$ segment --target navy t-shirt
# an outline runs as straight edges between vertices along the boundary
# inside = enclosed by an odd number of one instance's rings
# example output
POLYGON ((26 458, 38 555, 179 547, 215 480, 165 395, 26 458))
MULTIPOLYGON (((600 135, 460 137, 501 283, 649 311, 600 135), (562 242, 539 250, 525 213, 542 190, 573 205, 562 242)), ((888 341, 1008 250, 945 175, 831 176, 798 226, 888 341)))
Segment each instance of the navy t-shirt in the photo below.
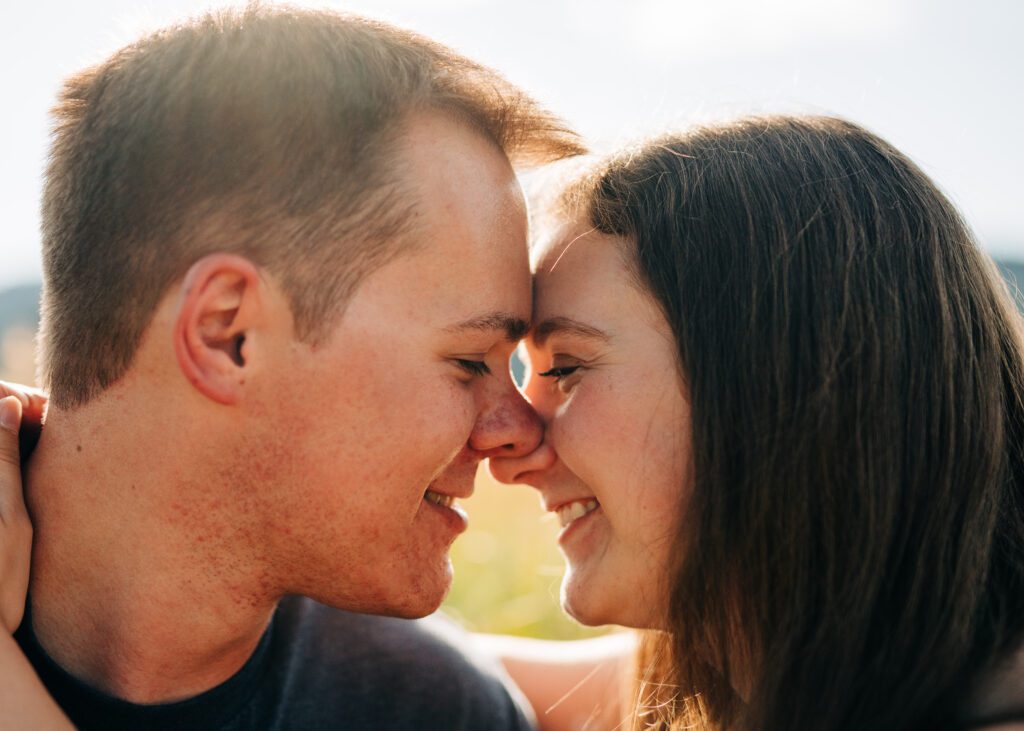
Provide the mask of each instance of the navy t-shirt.
POLYGON ((333 609, 304 598, 290 597, 282 601, 269 627, 249 661, 228 681, 192 699, 161 705, 137 705, 95 691, 63 670, 42 649, 32 632, 29 615, 15 636, 45 685, 76 726, 83 729, 187 729, 197 731, 208 729, 362 729, 531 730, 530 713, 517 690, 494 662, 468 653, 469 637, 457 627, 442 619, 407 620, 357 614, 333 609))

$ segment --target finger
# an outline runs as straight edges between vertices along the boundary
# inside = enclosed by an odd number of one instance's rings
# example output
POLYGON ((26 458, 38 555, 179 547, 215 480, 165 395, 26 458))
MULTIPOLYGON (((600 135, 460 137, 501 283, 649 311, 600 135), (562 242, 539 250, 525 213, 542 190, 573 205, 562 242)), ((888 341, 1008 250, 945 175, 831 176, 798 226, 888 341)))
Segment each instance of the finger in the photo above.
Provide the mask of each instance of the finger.
POLYGON ((16 396, 21 403, 27 419, 32 413, 41 416, 47 401, 47 396, 42 390, 21 384, 17 384, 0 380, 0 398, 11 396, 16 396))
POLYGON ((18 518, 25 509, 21 484, 21 462, 18 444, 18 435, 22 414, 22 404, 17 397, 11 396, 0 400, 0 521, 7 523, 14 518, 18 518))
POLYGON ((22 406, 22 414, 20 438, 20 457, 23 462, 34 449, 39 439, 42 422, 48 400, 44 392, 27 386, 0 381, 0 397, 13 396, 18 398, 22 406))

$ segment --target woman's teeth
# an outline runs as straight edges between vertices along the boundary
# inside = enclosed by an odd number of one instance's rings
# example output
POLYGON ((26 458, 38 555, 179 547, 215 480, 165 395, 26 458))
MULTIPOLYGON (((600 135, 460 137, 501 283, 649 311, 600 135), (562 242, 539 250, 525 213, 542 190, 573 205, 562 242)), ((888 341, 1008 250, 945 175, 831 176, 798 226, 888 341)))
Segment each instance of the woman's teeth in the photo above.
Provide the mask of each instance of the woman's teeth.
POLYGON ((450 508, 453 504, 455 500, 455 497, 450 495, 444 495, 428 490, 425 493, 424 497, 431 502, 440 506, 450 508))
POLYGON ((565 527, 575 520, 582 517, 595 509, 599 506, 598 500, 592 499, 583 501, 575 501, 562 506, 556 511, 561 527, 565 527))

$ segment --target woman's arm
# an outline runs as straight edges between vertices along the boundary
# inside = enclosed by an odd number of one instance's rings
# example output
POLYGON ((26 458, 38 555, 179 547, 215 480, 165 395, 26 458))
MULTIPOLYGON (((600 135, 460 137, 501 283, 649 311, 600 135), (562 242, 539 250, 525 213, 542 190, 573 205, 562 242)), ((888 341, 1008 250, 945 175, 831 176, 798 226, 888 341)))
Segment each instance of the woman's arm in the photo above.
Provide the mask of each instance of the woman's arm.
POLYGON ((501 660, 507 671, 529 700, 535 712, 541 731, 564 731, 618 729, 629 727, 623 723, 629 712, 630 675, 636 648, 636 639, 632 633, 620 633, 588 640, 572 641, 546 641, 498 635, 475 635, 482 650, 501 660))
POLYGON ((74 728, 47 691, 10 633, 3 631, 0 635, 0 728, 65 730, 74 728))
POLYGON ((27 391, 19 392, 0 383, 0 396, 8 396, 0 401, 0 726, 5 728, 72 729, 72 725, 48 693, 14 639, 13 634, 23 618, 27 592, 32 538, 32 529, 23 498, 19 436, 23 412, 38 406, 40 411, 27 414, 30 418, 41 411, 42 403, 33 404, 32 397, 27 391))

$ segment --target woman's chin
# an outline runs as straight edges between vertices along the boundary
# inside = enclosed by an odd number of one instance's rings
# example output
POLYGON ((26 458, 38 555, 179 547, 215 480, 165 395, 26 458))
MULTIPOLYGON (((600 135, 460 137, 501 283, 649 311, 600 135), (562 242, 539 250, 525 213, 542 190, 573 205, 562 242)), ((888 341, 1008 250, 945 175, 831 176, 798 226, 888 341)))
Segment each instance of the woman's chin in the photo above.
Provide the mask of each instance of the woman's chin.
POLYGON ((613 608, 608 606, 607 597, 600 596, 600 592, 596 592, 584 582, 574 581, 570 570, 563 581, 561 589, 561 605, 564 612, 582 625, 589 626, 595 626, 620 623, 613 608))
POLYGON ((663 612, 656 611, 658 602, 649 597, 645 599, 634 594, 627 596, 616 596, 610 591, 602 591, 600 582, 587 581, 574 574, 570 568, 565 575, 561 588, 561 605, 564 612, 582 625, 587 626, 617 625, 642 630, 661 630, 667 627, 663 612))
POLYGON ((594 618, 584 609, 580 608, 563 596, 561 603, 562 608, 565 613, 577 622, 585 626, 599 626, 606 623, 594 618))

